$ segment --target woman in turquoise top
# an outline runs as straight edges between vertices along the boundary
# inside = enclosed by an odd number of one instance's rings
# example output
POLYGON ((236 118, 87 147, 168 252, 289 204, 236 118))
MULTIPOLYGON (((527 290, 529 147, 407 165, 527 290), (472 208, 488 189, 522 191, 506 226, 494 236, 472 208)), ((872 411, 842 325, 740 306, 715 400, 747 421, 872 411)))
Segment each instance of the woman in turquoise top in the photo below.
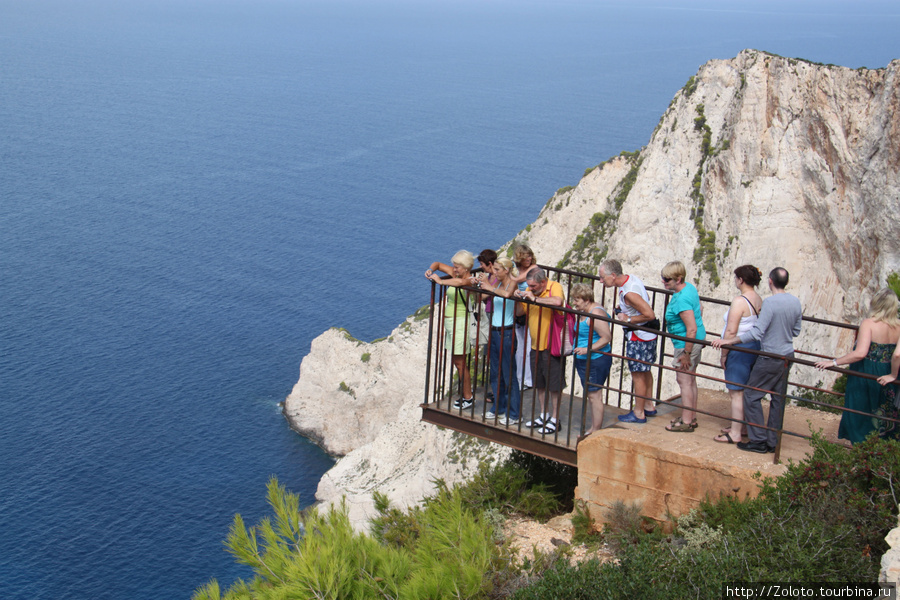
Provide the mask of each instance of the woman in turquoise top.
POLYGON ((434 262, 425 272, 426 278, 442 286, 449 286, 446 295, 446 302, 444 314, 445 346, 452 357, 451 361, 459 374, 463 386, 462 397, 453 402, 456 409, 468 409, 474 404, 470 375, 466 362, 468 339, 467 325, 468 321, 468 291, 459 288, 470 285, 471 270, 474 264, 474 256, 469 251, 461 250, 451 258, 452 266, 439 262, 434 262), (443 279, 435 271, 441 271, 449 275, 449 278, 443 279))
MULTIPOLYGON (((706 333, 703 323, 699 295, 695 286, 685 281, 686 269, 680 261, 669 262, 662 270, 661 277, 665 288, 674 292, 669 301, 665 315, 667 331, 671 334, 701 340, 705 339, 706 333)), ((695 372, 700 362, 702 345, 677 339, 671 339, 675 349, 672 366, 676 369, 676 381, 680 388, 682 403, 682 415, 672 421, 666 429, 673 432, 693 432, 697 426, 694 409, 697 405, 698 392, 695 372)))
POLYGON ((517 366, 515 358, 516 340, 514 323, 516 302, 513 298, 514 292, 518 289, 514 279, 518 272, 510 259, 502 257, 495 260, 493 264, 493 281, 484 272, 472 282, 479 284, 481 288, 499 295, 493 298, 493 308, 490 337, 490 380, 496 403, 496 412, 488 411, 485 416, 491 420, 496 419, 500 425, 510 426, 518 423, 520 416, 520 392, 517 376, 517 366))
MULTIPOLYGON (((585 430, 582 438, 588 436, 601 428, 603 419, 603 408, 602 387, 608 377, 612 363, 612 357, 608 354, 611 350, 611 333, 607 322, 600 319, 590 319, 586 317, 578 317, 574 347, 575 367, 579 375, 591 406, 592 423, 590 429, 585 430)), ((608 314, 599 304, 595 303, 593 288, 590 284, 579 283, 571 287, 570 298, 572 305, 577 311, 609 318, 608 314)))

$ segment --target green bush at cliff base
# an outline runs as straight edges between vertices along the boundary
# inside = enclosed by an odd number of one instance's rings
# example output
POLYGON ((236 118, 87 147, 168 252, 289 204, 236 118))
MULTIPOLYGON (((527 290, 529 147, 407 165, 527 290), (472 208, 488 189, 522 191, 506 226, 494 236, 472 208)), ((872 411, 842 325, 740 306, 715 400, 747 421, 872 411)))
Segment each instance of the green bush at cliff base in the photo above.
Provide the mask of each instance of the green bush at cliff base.
POLYGON ((415 511, 418 533, 413 544, 384 543, 353 530, 344 504, 321 515, 315 508, 301 516, 296 495, 289 493, 274 480, 269 483, 269 502, 275 514, 274 519, 264 518, 258 526, 247 528, 238 514, 225 545, 239 562, 253 568, 256 576, 249 582, 239 581, 223 594, 215 580, 197 591, 193 600, 356 598, 361 599, 484 598, 492 588, 494 575, 512 565, 507 546, 494 543, 492 526, 466 507, 458 490, 442 490, 422 508, 415 511))
POLYGON ((828 582, 877 580, 881 555, 887 548, 884 536, 896 525, 900 470, 900 442, 873 438, 848 450, 817 437, 812 441, 812 453, 802 463, 791 463, 782 478, 764 480, 759 497, 742 501, 732 498, 705 501, 695 515, 679 519, 674 533, 661 538, 658 534, 645 535, 619 548, 618 563, 588 562, 573 566, 560 562, 545 573, 543 579, 513 595, 518 600, 561 598, 591 599, 662 598, 721 598, 723 583, 737 581, 828 582))
POLYGON ((521 490, 539 469, 528 470, 515 463, 529 461, 521 456, 495 468, 483 468, 471 483, 451 488, 440 484, 438 494, 407 512, 391 507, 384 496, 375 496, 379 515, 372 522, 372 537, 353 532, 344 506, 325 512, 300 513, 297 497, 270 481, 268 499, 275 515, 248 529, 238 515, 225 545, 238 561, 253 568, 255 575, 251 581, 239 581, 224 593, 214 581, 196 592, 194 600, 293 598, 514 598, 519 599, 720 598, 725 581, 831 582, 876 580, 886 533, 896 524, 900 467, 900 442, 873 437, 849 450, 814 436, 811 454, 801 463, 790 463, 783 477, 764 480, 757 498, 708 500, 696 511, 677 520, 673 534, 649 533, 629 513, 621 515, 619 532, 609 529, 603 536, 618 535, 617 562, 590 561, 573 566, 553 555, 541 556, 521 569, 513 562, 508 545, 497 542, 497 517, 501 511, 511 511, 516 504, 508 489, 488 490, 491 486, 521 490))

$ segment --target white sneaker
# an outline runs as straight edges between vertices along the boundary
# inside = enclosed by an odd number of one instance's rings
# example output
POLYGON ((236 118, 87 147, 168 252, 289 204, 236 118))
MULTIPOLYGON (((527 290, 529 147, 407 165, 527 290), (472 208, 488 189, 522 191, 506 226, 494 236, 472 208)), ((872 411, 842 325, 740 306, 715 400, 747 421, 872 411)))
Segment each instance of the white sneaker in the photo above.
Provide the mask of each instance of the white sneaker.
POLYGON ((503 416, 498 420, 498 424, 505 426, 510 426, 515 425, 519 423, 519 419, 511 418, 507 416, 503 416))
POLYGON ((464 410, 470 408, 473 404, 473 399, 458 399, 453 403, 454 408, 464 410))
POLYGON ((485 415, 485 418, 490 420, 494 420, 496 417, 496 413, 492 411, 487 411, 485 415))

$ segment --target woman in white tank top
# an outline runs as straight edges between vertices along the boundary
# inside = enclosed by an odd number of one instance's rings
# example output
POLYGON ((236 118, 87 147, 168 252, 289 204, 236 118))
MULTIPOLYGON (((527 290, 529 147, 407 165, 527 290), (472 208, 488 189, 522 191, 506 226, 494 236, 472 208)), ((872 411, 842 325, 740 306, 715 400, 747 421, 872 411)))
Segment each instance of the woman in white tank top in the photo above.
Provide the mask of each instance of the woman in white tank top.
MULTIPOLYGON (((715 442, 728 443, 736 443, 742 440, 742 432, 746 430, 746 426, 740 422, 744 420, 743 405, 743 388, 740 384, 746 384, 751 370, 756 360, 756 355, 722 348, 720 362, 725 372, 724 377, 731 401, 731 425, 723 429, 720 435, 714 438, 715 442)), ((745 333, 751 329, 756 322, 763 301, 754 288, 761 282, 761 272, 754 265, 743 265, 734 270, 735 285, 740 292, 733 300, 725 316, 726 323, 722 335, 724 339, 745 333)), ((735 347, 760 350, 759 341, 754 341, 735 345, 735 347)))

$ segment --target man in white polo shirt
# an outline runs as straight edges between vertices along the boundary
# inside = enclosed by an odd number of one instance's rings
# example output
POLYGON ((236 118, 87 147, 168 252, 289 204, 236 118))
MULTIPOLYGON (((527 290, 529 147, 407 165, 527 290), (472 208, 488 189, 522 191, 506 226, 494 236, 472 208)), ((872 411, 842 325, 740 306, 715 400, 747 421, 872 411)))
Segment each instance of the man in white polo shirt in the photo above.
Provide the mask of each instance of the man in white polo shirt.
MULTIPOLYGON (((653 407, 651 396, 653 384, 651 365, 656 360, 657 338, 655 334, 637 330, 626 331, 626 354, 633 383, 633 410, 626 415, 618 416, 619 421, 627 423, 646 423, 646 418, 656 416, 657 412, 653 407)), ((606 287, 619 287, 618 319, 624 321, 623 327, 627 329, 629 325, 644 325, 656 318, 649 302, 649 297, 642 281, 633 275, 623 275, 621 263, 617 260, 611 259, 603 262, 599 269, 599 275, 606 287)))

